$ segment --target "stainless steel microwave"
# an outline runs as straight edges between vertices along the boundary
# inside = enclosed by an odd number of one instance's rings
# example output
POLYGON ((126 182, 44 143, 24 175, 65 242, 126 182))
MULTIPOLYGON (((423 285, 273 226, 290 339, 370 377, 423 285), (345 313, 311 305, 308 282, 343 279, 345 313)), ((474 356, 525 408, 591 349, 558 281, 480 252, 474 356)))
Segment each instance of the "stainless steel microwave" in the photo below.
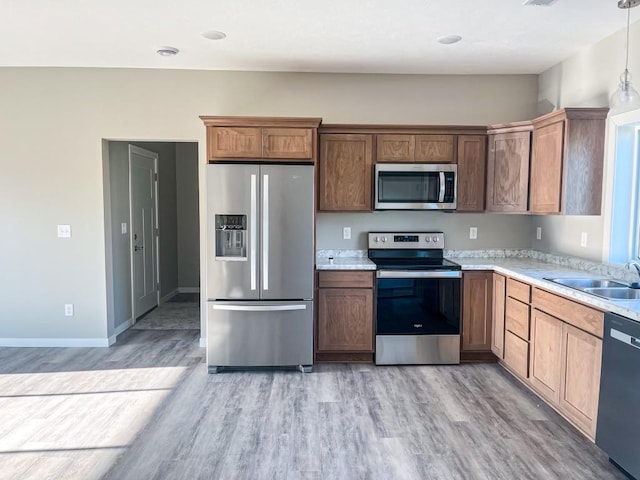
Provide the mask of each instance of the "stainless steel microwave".
POLYGON ((457 165, 453 164, 375 164, 375 210, 452 210, 456 209, 457 183, 457 165))

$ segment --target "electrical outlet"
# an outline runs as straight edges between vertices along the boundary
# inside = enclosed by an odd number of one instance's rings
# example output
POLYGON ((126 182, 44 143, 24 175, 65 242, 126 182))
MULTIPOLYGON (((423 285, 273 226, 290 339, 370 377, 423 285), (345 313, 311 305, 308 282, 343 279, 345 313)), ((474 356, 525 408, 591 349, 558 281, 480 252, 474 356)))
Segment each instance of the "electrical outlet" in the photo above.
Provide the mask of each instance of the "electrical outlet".
POLYGON ((542 238, 542 229, 541 227, 537 227, 536 230, 536 238, 537 240, 541 240, 542 238))
POLYGON ((67 316, 73 316, 74 314, 74 308, 73 304, 65 304, 64 307, 64 315, 67 316))
POLYGON ((587 238, 588 240, 587 232, 582 232, 581 234, 581 238, 580 243, 581 247, 587 247, 587 238))
POLYGON ((57 234, 58 238, 70 238, 71 236, 71 226, 69 225, 59 225, 61 224, 57 225, 57 234))
POLYGON ((469 238, 472 239, 477 239, 477 227, 470 227, 469 232, 469 238))
POLYGON ((123 235, 127 234, 127 224, 128 223, 124 222, 122 223, 121 224, 121 234, 123 235))
POLYGON ((346 240, 351 239, 351 228, 349 227, 343 227, 343 239, 345 239, 346 240))

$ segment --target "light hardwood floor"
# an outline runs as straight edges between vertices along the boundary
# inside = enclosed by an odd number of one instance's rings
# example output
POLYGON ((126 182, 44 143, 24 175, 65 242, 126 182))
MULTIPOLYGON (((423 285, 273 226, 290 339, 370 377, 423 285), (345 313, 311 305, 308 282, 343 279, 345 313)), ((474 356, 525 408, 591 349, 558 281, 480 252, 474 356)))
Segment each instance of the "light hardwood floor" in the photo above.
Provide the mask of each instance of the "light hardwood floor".
POLYGON ((496 365, 469 365, 449 367, 377 367, 369 365, 320 365, 312 375, 291 371, 236 372, 208 375, 204 363, 204 350, 198 347, 198 331, 131 330, 123 334, 114 347, 107 349, 48 349, 0 348, 0 479, 369 479, 624 479, 607 461, 606 455, 496 365))

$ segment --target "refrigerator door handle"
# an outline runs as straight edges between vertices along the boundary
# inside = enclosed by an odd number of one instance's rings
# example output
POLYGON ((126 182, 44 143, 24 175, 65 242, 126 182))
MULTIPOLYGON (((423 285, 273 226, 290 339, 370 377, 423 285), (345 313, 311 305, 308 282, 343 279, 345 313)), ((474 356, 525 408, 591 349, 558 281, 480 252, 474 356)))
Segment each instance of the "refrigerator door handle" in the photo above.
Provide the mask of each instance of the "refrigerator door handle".
POLYGON ((306 310, 306 304, 288 305, 268 305, 264 306, 254 305, 235 305, 219 304, 215 304, 211 307, 215 310, 230 311, 262 312, 265 311, 285 311, 306 310))
POLYGON ((262 212, 263 214, 262 225, 262 287, 265 292, 269 289, 269 175, 265 174, 263 177, 263 193, 262 212))
POLYGON ((252 173, 250 180, 251 184, 250 195, 250 212, 251 222, 250 227, 251 231, 250 236, 250 287, 253 292, 257 289, 257 200, 258 202, 257 193, 257 175, 252 173))

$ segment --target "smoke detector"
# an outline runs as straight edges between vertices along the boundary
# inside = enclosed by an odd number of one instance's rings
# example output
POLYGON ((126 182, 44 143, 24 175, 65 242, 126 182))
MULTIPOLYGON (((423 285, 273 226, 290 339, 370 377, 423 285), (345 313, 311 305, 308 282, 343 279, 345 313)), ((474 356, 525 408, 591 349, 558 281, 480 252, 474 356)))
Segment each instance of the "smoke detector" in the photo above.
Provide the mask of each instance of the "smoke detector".
POLYGON ((522 5, 529 6, 550 6, 557 2, 557 0, 525 0, 522 5))

